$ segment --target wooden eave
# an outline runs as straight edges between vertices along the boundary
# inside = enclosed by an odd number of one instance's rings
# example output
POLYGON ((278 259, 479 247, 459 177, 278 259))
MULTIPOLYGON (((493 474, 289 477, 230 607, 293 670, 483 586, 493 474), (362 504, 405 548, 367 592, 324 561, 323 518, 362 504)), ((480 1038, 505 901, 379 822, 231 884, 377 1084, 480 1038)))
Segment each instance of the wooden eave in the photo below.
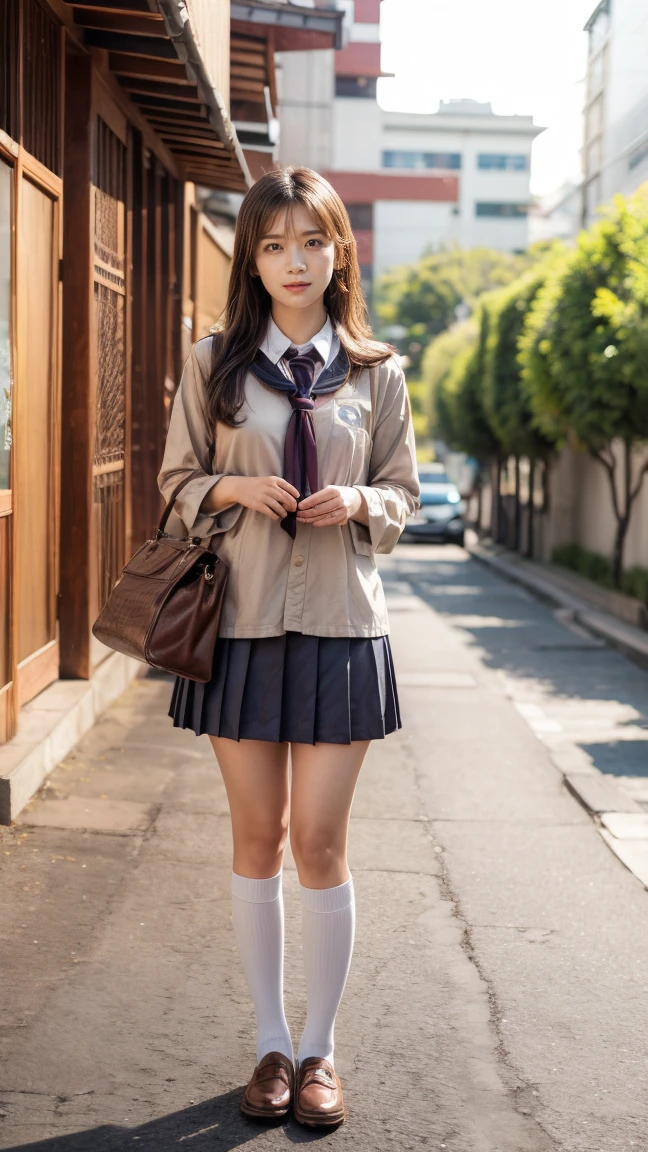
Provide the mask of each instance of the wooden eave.
POLYGON ((230 81, 230 102, 232 118, 239 121, 267 124, 270 116, 277 116, 277 101, 274 52, 279 51, 290 51, 340 48, 341 44, 343 12, 335 10, 316 9, 295 3, 274 3, 263 0, 231 0, 230 81))
POLYGON ((189 62, 179 58, 185 47, 170 35, 163 15, 146 0, 65 0, 65 5, 88 50, 101 51, 111 72, 172 156, 182 178, 221 190, 245 192, 252 182, 235 130, 223 105, 222 98, 196 72, 189 62))
POLYGON ((290 0, 279 2, 268 0, 231 0, 231 11, 232 31, 266 36, 272 32, 275 51, 303 51, 328 48, 339 49, 343 46, 342 37, 343 11, 336 9, 315 8, 303 6, 290 0))

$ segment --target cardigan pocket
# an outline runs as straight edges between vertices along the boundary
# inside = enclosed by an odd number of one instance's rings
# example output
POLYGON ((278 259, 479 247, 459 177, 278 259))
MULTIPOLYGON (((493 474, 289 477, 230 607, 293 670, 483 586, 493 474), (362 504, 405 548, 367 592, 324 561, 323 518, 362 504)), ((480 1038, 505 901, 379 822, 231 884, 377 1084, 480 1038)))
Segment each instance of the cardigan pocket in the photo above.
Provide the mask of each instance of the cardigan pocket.
POLYGON ((349 520, 348 524, 354 549, 357 554, 374 558, 374 550, 372 546, 370 532, 368 527, 360 522, 353 520, 349 520))

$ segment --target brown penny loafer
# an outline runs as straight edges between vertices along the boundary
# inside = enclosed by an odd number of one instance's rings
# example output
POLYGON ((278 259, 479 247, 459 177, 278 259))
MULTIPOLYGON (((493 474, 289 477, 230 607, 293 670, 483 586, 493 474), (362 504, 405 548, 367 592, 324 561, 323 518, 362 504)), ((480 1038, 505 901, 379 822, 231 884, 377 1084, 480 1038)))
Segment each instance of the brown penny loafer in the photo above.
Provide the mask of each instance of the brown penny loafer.
POLYGON ((272 1120, 286 1115, 292 1103, 295 1076, 294 1063, 282 1052, 274 1051, 264 1056, 255 1068, 252 1078, 247 1086, 240 1105, 241 1112, 248 1117, 261 1120, 272 1120))
POLYGON ((294 1116, 300 1123, 313 1127, 332 1127, 341 1124, 347 1116, 340 1080, 332 1064, 324 1058, 310 1057, 300 1063, 297 1073, 295 1089, 294 1116))

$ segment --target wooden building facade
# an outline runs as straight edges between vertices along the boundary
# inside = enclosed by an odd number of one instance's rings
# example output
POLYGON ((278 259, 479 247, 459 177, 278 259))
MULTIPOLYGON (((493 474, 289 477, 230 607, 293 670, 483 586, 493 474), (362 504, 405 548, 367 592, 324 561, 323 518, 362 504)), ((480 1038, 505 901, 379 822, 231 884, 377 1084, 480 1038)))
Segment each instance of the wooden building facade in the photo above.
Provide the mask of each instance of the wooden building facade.
POLYGON ((233 233, 206 219, 196 195, 198 187, 239 197, 276 159, 275 49, 333 47, 340 39, 342 14, 269 0, 0 0, 0 745, 15 736, 21 708, 58 679, 89 679, 110 652, 94 639, 91 628, 124 563, 160 517, 157 480, 170 406, 190 343, 209 330, 225 302, 233 233))
POLYGON ((0 0, 0 742, 13 736, 20 708, 59 676, 88 678, 107 653, 93 638, 90 627, 129 554, 147 534, 160 512, 156 482, 170 402, 182 368, 182 297, 194 183, 243 193, 252 180, 227 112, 229 73, 229 0, 203 2, 184 23, 179 2, 138 0, 0 0), (198 20, 215 17, 204 39, 198 20), (212 55, 201 54, 203 38, 212 55))

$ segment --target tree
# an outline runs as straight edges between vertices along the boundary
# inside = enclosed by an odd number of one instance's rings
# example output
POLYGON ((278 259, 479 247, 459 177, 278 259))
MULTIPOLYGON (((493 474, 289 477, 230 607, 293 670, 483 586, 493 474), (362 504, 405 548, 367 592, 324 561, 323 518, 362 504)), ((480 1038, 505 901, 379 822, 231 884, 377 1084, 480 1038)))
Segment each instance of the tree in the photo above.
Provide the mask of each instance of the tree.
POLYGON ((440 334, 427 346, 422 359, 421 370, 421 380, 425 393, 424 403, 430 427, 437 436, 449 443, 456 438, 454 432, 454 418, 447 406, 448 398, 444 390, 446 381, 458 356, 475 345, 478 333, 478 324, 471 318, 453 326, 440 334))
MULTIPOLYGON (((429 390, 430 423, 437 436, 445 441, 450 448, 465 452, 482 466, 500 458, 499 448, 483 408, 482 384, 486 334, 485 315, 481 312, 477 318, 472 318, 440 335, 427 349, 423 361, 423 378, 429 390)), ((481 506, 482 484, 480 475, 477 482, 479 507, 478 522, 481 522, 481 506)))
POLYGON ((484 364, 484 407, 487 417, 504 454, 515 458, 515 547, 519 549, 521 533, 520 458, 527 457, 529 461, 529 509, 527 553, 533 555, 534 533, 533 500, 536 461, 541 460, 547 466, 554 444, 533 424, 533 413, 528 396, 522 385, 519 357, 519 344, 528 311, 547 278, 564 258, 563 245, 556 245, 543 260, 510 285, 483 298, 482 306, 489 314, 488 334, 484 364))
POLYGON ((488 314, 482 307, 478 319, 478 331, 473 345, 456 358, 445 384, 444 389, 454 422, 454 436, 449 446, 464 451, 483 465, 501 456, 501 446, 489 420, 484 405, 483 385, 488 334, 488 314))
POLYGON ((576 249, 559 272, 549 278, 533 303, 521 342, 522 377, 537 429, 558 446, 572 439, 602 464, 607 476, 617 525, 613 553, 613 576, 616 587, 621 585, 624 547, 632 510, 648 468, 648 463, 636 464, 637 449, 648 441, 648 185, 644 185, 629 201, 617 196, 603 218, 579 237, 576 249))
POLYGON ((379 282, 376 299, 376 310, 380 325, 393 340, 390 329, 396 327, 404 330, 404 335, 396 340, 401 351, 407 354, 415 371, 419 368, 424 349, 434 337, 454 324, 461 309, 472 310, 478 297, 485 291, 508 284, 519 276, 537 257, 537 253, 517 254, 482 248, 464 250, 458 247, 429 254, 413 264, 396 268, 385 274, 379 282))

